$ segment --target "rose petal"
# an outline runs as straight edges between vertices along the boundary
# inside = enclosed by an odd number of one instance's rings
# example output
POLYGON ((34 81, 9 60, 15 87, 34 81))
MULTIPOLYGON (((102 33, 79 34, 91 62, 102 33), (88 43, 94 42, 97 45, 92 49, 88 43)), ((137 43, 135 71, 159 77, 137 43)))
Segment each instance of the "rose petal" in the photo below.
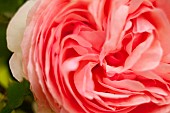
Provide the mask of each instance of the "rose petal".
POLYGON ((129 9, 129 13, 132 13, 137 10, 137 8, 141 5, 144 0, 140 0, 136 1, 137 0, 131 0, 129 4, 130 4, 129 9))
POLYGON ((162 9, 168 18, 170 23, 170 6, 169 8, 170 4, 170 0, 156 0, 156 3, 157 7, 162 9))
POLYGON ((38 111, 41 113, 41 112, 44 113, 46 111, 51 111, 51 107, 50 109, 49 104, 45 95, 43 91, 42 90, 42 86, 40 85, 42 81, 41 82, 36 74, 35 70, 32 68, 34 68, 31 64, 31 60, 28 64, 28 71, 29 69, 28 73, 29 71, 28 76, 29 81, 31 84, 31 89, 33 93, 35 98, 38 105, 38 111), (30 76, 33 75, 35 76, 30 76))
POLYGON ((170 73, 170 64, 164 63, 160 63, 158 67, 156 68, 155 69, 156 72, 160 74, 165 74, 170 73))
POLYGON ((161 106, 151 103, 147 103, 149 104, 143 104, 137 107, 137 108, 130 112, 131 113, 140 113, 140 112, 145 110, 145 113, 170 113, 170 105, 167 105, 161 106))
POLYGON ((162 62, 169 63, 170 63, 170 54, 166 54, 168 55, 163 56, 162 62))
POLYGON ((126 98, 130 96, 131 95, 125 94, 117 94, 107 93, 94 91, 94 93, 102 97, 109 98, 118 99, 122 98, 126 98))
MULTIPOLYGON (((155 80, 161 81, 160 82, 165 84, 166 86, 167 83, 164 79, 163 81, 163 77, 162 79, 159 75, 156 74, 152 71, 144 71, 140 72, 135 72, 135 73, 144 77, 148 79, 155 80)), ((168 86, 167 85, 167 87, 168 87, 168 86)))
POLYGON ((101 31, 81 31, 80 34, 82 37, 92 44, 93 48, 94 48, 100 51, 103 44, 105 40, 105 32, 101 31))
POLYGON ((120 37, 121 32, 123 29, 124 25, 126 21, 127 15, 128 17, 128 12, 129 8, 125 5, 121 5, 116 11, 113 10, 110 15, 110 18, 108 20, 109 22, 107 28, 108 30, 106 34, 106 40, 102 48, 100 55, 100 62, 102 62, 103 58, 110 52, 116 50, 118 48, 117 45, 120 40, 121 40, 120 37))
POLYGON ((8 48, 13 52, 18 52, 16 51, 20 50, 20 46, 23 36, 24 31, 25 29, 27 17, 28 13, 35 3, 35 0, 30 0, 28 1, 19 9, 10 22, 7 29, 7 40, 8 48))
POLYGON ((153 110, 150 112, 148 113, 170 113, 170 105, 165 105, 163 106, 157 107, 153 110))
POLYGON ((158 87, 148 87, 145 89, 152 93, 154 93, 165 96, 168 96, 167 92, 164 90, 158 87))
MULTIPOLYGON (((65 82, 67 87, 68 87, 68 89, 71 94, 75 99, 75 101, 81 106, 81 110, 82 109, 87 112, 88 112, 85 106, 84 107, 82 102, 75 93, 72 88, 69 80, 68 73, 72 71, 74 71, 78 68, 79 64, 80 61, 85 60, 96 60, 97 57, 98 59, 98 55, 90 54, 88 54, 83 56, 72 58, 67 60, 61 65, 61 69, 64 79, 65 82), (75 65, 77 66, 74 66, 75 65), (71 68, 72 67, 74 68, 71 68)), ((68 105, 71 103, 66 103, 63 101, 65 103, 63 103, 66 109, 68 110, 72 105, 68 105)), ((65 100, 65 98, 63 96, 63 100, 67 101, 68 96, 65 100)), ((69 101, 72 99, 68 100, 69 101)), ((76 107, 75 109, 77 109, 76 107)), ((72 110, 74 110, 73 108, 72 110)))
POLYGON ((124 68, 127 69, 131 68, 140 58, 143 53, 150 47, 153 41, 154 37, 155 36, 152 35, 148 36, 148 37, 145 41, 138 45, 128 57, 126 60, 124 66, 125 64, 124 68))
POLYGON ((93 95, 92 92, 94 89, 94 83, 92 79, 92 75, 91 70, 94 64, 90 63, 89 63, 81 69, 76 71, 76 73, 74 75, 74 83, 79 93, 83 96, 84 96, 89 99, 93 99, 93 95))
POLYGON ((18 11, 11 20, 8 26, 7 31, 7 45, 9 49, 13 52, 16 52, 11 58, 9 63, 10 65, 11 70, 13 75, 18 81, 22 81, 22 77, 23 77, 27 78, 26 77, 23 72, 22 63, 21 48, 20 46, 23 36, 26 24, 27 15, 30 10, 35 3, 35 0, 29 0, 31 1, 27 1, 18 11))
POLYGON ((164 63, 160 63, 159 66, 154 69, 154 71, 164 79, 166 80, 170 80, 170 64, 164 63))
POLYGON ((125 107, 130 106, 134 106, 146 103, 150 102, 150 97, 149 97, 146 95, 136 95, 132 96, 128 97, 130 98, 122 99, 112 99, 108 98, 110 99, 105 99, 106 103, 108 103, 110 105, 122 107, 123 107, 127 106, 125 107))
POLYGON ((24 76, 25 78, 24 72, 23 74, 22 63, 22 59, 21 61, 22 57, 20 53, 14 53, 11 58, 9 62, 11 71, 12 71, 12 75, 19 81, 21 82, 23 79, 24 76))
MULTIPOLYGON (((60 113, 70 113, 62 107, 60 111, 60 113)), ((47 112, 46 111, 46 113, 47 113, 47 112)))
POLYGON ((102 30, 103 25, 104 13, 104 5, 106 1, 107 0, 93 0, 91 4, 89 6, 89 11, 93 16, 97 25, 100 30, 102 30))
POLYGON ((137 18, 135 28, 134 26, 133 32, 136 33, 141 33, 145 32, 152 33, 152 30, 156 29, 155 28, 149 21, 142 17, 138 17, 140 18, 137 18))
POLYGON ((109 80, 108 78, 104 78, 103 81, 104 83, 115 88, 122 89, 130 90, 131 91, 143 91, 145 88, 145 86, 141 83, 137 81, 132 80, 128 80, 127 78, 127 80, 113 81, 109 80))
POLYGON ((170 23, 163 11, 159 9, 155 9, 151 11, 150 11, 148 15, 148 18, 150 22, 153 22, 151 23, 155 26, 158 37, 158 39, 160 42, 161 46, 163 50, 163 54, 165 55, 169 54, 170 48, 169 43, 170 45, 170 37, 169 39, 170 33, 170 23))
POLYGON ((155 41, 147 51, 143 53, 141 57, 132 68, 134 71, 144 71, 153 69, 158 66, 161 60, 163 52, 159 42, 157 41, 155 41))
POLYGON ((62 41, 61 46, 62 47, 64 45, 65 41, 69 39, 69 38, 74 40, 78 42, 79 44, 80 45, 84 47, 88 47, 88 48, 92 47, 92 44, 86 40, 82 37, 78 35, 73 34, 71 35, 66 36, 62 41))

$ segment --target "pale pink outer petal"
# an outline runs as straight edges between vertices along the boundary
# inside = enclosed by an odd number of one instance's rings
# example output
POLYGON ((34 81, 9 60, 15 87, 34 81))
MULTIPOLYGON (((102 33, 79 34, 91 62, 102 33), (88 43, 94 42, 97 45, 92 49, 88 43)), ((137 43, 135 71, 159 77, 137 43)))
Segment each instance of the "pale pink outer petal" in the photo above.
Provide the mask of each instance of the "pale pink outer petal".
POLYGON ((18 11, 14 16, 10 22, 7 29, 7 45, 9 49, 13 52, 14 52, 14 53, 11 58, 9 63, 10 65, 11 70, 13 75, 18 81, 22 81, 22 80, 24 76, 24 75, 22 67, 22 62, 21 49, 20 44, 22 40, 24 31, 25 30, 27 15, 30 9, 31 9, 35 2, 34 0, 29 0, 31 1, 27 1, 18 11))
POLYGON ((21 60, 22 56, 21 58, 21 53, 14 53, 11 58, 9 62, 11 71, 13 75, 18 81, 22 81, 24 76, 25 76, 22 69, 22 58, 21 60))
POLYGON ((28 13, 35 3, 35 0, 29 0, 31 1, 27 1, 17 12, 14 16, 9 23, 7 30, 7 45, 9 49, 13 52, 18 52, 16 51, 20 50, 20 45, 23 38, 24 31, 26 26, 26 22, 28 13))

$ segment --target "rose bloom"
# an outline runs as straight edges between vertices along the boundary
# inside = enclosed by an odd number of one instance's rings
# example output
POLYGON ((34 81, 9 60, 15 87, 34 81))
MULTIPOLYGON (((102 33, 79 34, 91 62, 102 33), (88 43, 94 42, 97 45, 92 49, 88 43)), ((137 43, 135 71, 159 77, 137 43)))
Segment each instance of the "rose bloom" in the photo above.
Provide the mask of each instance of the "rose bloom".
POLYGON ((52 112, 59 113, 170 113, 170 0, 30 0, 25 3, 14 16, 9 24, 7 31, 7 36, 8 48, 14 53, 11 58, 10 63, 10 67, 15 78, 21 82, 24 77, 30 82, 30 86, 38 106, 37 112, 42 113, 48 113, 52 112))

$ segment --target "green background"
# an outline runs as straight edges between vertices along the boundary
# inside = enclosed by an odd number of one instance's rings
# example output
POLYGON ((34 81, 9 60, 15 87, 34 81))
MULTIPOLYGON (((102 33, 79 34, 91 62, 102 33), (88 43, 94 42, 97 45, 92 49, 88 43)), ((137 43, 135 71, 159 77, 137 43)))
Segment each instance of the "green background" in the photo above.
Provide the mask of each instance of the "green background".
POLYGON ((9 60, 12 54, 8 49, 7 47, 6 36, 6 32, 7 26, 10 20, 15 13, 18 9, 26 0, 0 0, 0 113, 33 113, 33 106, 35 102, 33 101, 33 97, 31 92, 29 89, 29 85, 28 81, 24 80, 24 81, 20 83, 18 82, 13 78, 9 68, 9 60))

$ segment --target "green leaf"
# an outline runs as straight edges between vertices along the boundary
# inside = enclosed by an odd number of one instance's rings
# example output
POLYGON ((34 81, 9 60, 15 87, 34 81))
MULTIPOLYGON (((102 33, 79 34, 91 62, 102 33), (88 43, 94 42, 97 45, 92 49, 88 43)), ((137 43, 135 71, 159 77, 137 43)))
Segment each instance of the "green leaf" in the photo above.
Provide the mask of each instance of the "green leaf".
POLYGON ((25 96, 30 95, 31 93, 29 89, 29 84, 25 79, 23 82, 19 83, 20 82, 15 82, 8 86, 10 87, 7 89, 7 93, 8 103, 7 103, 11 109, 15 109, 22 105, 22 104, 24 100, 25 96))
POLYGON ((22 103, 24 99, 24 90, 23 86, 22 86, 18 83, 12 83, 14 84, 10 85, 7 91, 8 103, 10 108, 13 109, 14 109, 20 106, 22 103))
POLYGON ((0 113, 11 113, 12 111, 11 107, 10 109, 9 106, 5 106, 7 107, 4 107, 0 113))
POLYGON ((19 109, 17 110, 17 108, 19 108, 22 104, 25 99, 28 99, 28 97, 32 98, 32 94, 30 90, 30 85, 28 81, 24 80, 21 83, 14 81, 10 84, 9 85, 8 89, 7 90, 7 100, 8 98, 6 105, 2 110, 0 113, 11 113, 12 111, 18 111, 19 109))

